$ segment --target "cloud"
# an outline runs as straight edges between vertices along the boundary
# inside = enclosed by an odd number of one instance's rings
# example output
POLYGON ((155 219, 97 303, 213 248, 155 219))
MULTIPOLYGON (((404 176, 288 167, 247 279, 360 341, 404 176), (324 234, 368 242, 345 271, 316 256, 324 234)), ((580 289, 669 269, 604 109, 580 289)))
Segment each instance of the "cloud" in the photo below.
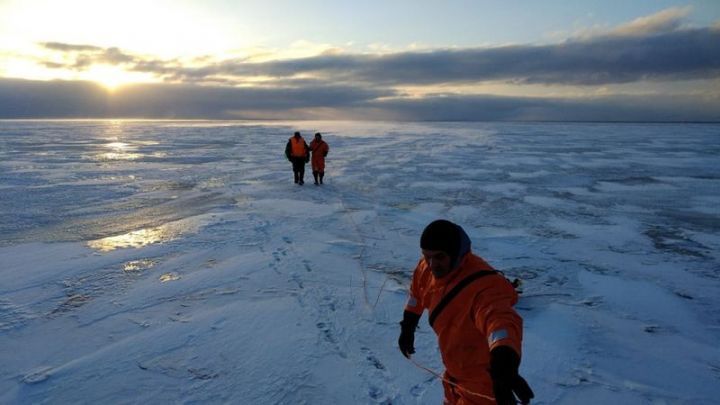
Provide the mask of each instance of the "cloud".
POLYGON ((364 104, 371 100, 395 95, 395 91, 343 86, 308 86, 301 88, 243 88, 161 84, 124 87, 112 95, 112 112, 120 116, 143 117, 171 116, 176 117, 201 118, 205 117, 226 118, 235 116, 245 110, 271 112, 332 106, 336 108, 351 107, 364 104))
POLYGON ((643 81, 665 81, 720 78, 720 31, 717 27, 683 28, 682 21, 690 8, 672 8, 650 16, 637 19, 604 34, 541 46, 521 45, 489 48, 438 49, 429 51, 374 54, 345 54, 337 52, 325 52, 313 57, 250 63, 247 59, 234 59, 190 65, 177 60, 161 60, 132 54, 116 48, 107 48, 51 42, 42 44, 48 49, 65 53, 71 61, 63 64, 56 60, 44 61, 47 67, 63 67, 81 70, 98 63, 120 65, 128 70, 152 74, 167 82, 252 84, 262 77, 268 86, 273 81, 308 78, 349 85, 396 86, 436 84, 497 82, 592 86, 643 81))
POLYGON ((595 85, 650 80, 681 80, 693 78, 714 78, 720 76, 720 30, 704 28, 672 31, 650 35, 619 36, 615 35, 542 46, 511 46, 492 48, 458 49, 400 53, 379 56, 367 55, 325 55, 309 58, 253 64, 228 62, 208 70, 200 69, 192 73, 196 76, 206 74, 224 74, 238 76, 264 75, 274 77, 290 77, 310 74, 336 81, 372 83, 386 85, 406 85, 495 81, 502 80, 515 83, 535 83, 581 85, 595 85))
POLYGON ((364 105, 370 101, 397 95, 392 89, 371 89, 360 87, 318 85, 299 88, 244 88, 179 84, 153 84, 125 86, 110 93, 94 83, 75 81, 35 81, 8 79, 0 79, 0 118, 20 118, 31 117, 54 118, 76 117, 91 118, 131 117, 144 118, 235 118, 249 111, 264 113, 286 112, 295 110, 330 107, 340 109, 364 105))
POLYGON ((566 99, 558 98, 526 97, 503 97, 488 95, 457 96, 453 95, 438 95, 417 99, 400 99, 377 101, 373 105, 383 111, 391 111, 394 115, 391 119, 407 120, 494 121, 596 121, 619 122, 641 121, 648 122, 698 121, 720 121, 720 98, 702 99, 695 97, 675 97, 659 98, 655 96, 610 96, 566 99))
POLYGON ((140 85, 124 87, 110 93, 89 82, 48 82, 0 79, 0 118, 184 118, 227 119, 358 119, 475 121, 480 120, 530 121, 537 120, 564 121, 720 121, 720 97, 701 97, 613 96, 566 99, 534 97, 504 97, 488 95, 470 95, 436 94, 420 98, 405 97, 390 89, 370 89, 363 86, 325 86, 311 81, 301 88, 247 88, 168 84, 140 85))
POLYGON ((72 117, 76 118, 91 117, 106 117, 109 113, 108 97, 106 91, 97 84, 87 82, 47 81, 34 81, 14 79, 0 79, 0 118, 17 118, 72 117))
POLYGON ((97 46, 90 45, 72 44, 56 42, 43 42, 43 43, 38 44, 47 49, 65 52, 84 52, 88 51, 92 52, 101 51, 104 49, 97 46))
POLYGON ((692 7, 678 7, 666 9, 652 15, 638 18, 626 24, 624 24, 611 31, 611 34, 622 36, 637 35, 648 35, 656 33, 668 32, 676 30, 681 27, 683 21, 692 10, 692 7))
POLYGON ((47 67, 56 68, 62 68, 78 70, 84 70, 96 64, 123 65, 130 65, 142 62, 142 58, 127 53, 116 47, 103 48, 91 45, 61 43, 57 42, 45 42, 39 44, 44 48, 53 51, 61 52, 66 59, 70 62, 44 61, 40 62, 47 67))

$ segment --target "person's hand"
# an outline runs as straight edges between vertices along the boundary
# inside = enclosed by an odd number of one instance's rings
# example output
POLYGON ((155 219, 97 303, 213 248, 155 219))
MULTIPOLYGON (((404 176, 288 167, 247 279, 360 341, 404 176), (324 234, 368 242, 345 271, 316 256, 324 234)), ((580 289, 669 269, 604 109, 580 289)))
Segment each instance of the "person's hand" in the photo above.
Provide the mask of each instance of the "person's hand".
POLYGON ((493 388, 497 404, 500 405, 513 405, 517 403, 515 396, 521 404, 529 404, 531 399, 534 398, 534 393, 525 380, 518 373, 520 359, 517 353, 511 348, 507 346, 499 346, 491 351, 490 373, 493 381, 493 388))
POLYGON ((420 316, 408 311, 404 311, 403 319, 400 323, 401 327, 401 333, 398 342, 399 347, 401 352, 405 357, 410 358, 410 355, 415 353, 414 342, 414 335, 420 316))
POLYGON ((404 326, 401 330, 401 333, 398 342, 399 347, 401 352, 405 357, 410 358, 410 355, 415 353, 414 342, 414 331, 408 330, 404 326))

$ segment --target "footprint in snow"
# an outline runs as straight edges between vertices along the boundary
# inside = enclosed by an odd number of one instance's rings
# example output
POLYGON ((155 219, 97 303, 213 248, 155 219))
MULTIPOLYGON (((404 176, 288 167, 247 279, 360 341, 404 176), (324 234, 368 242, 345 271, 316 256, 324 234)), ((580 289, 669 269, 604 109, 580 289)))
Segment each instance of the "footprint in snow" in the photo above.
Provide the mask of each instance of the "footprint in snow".
POLYGON ((304 284, 300 276, 296 273, 292 273, 291 276, 290 280, 296 283, 300 289, 304 289, 304 284))
POLYGON ((312 272, 312 267, 310 266, 310 262, 307 260, 302 260, 303 265, 307 272, 312 272))
POLYGON ((435 377, 431 377, 417 384, 410 388, 410 394, 417 398, 421 398, 424 396, 431 384, 435 381, 435 377))
POLYGON ((326 307, 331 311, 334 312, 336 311, 336 302, 335 298, 329 295, 323 298, 323 303, 322 301, 321 306, 326 307))
POLYGON ((324 340, 335 345, 337 344, 337 340, 329 326, 326 323, 322 322, 318 322, 316 325, 319 330, 323 333, 324 340))
POLYGON ((392 377, 385 366, 370 349, 362 346, 361 351, 365 358, 365 362, 373 368, 368 372, 362 372, 367 374, 365 378, 368 388, 368 395, 375 403, 384 404, 392 404, 394 397, 392 393, 394 387, 390 383, 392 377))

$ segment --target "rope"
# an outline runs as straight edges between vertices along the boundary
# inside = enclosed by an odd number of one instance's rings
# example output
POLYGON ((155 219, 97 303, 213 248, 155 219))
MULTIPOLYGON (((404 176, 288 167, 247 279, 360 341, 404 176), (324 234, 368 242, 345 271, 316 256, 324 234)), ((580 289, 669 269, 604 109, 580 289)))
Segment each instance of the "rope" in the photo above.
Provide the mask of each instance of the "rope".
POLYGON ((349 209, 348 209, 342 196, 337 196, 345 212, 347 212, 351 223, 355 229, 355 233, 359 236, 361 244, 361 249, 358 258, 360 268, 363 279, 362 283, 363 287, 363 296, 366 307, 370 308, 372 312, 375 311, 382 293, 386 284, 389 279, 389 275, 385 275, 385 280, 381 286, 373 305, 371 305, 368 296, 368 291, 365 258, 367 246, 367 241, 353 217, 349 209))
POLYGON ((380 288, 376 298, 375 302, 372 307, 373 311, 375 310, 376 306, 377 306, 381 295, 387 282, 389 279, 389 275, 386 275, 385 279, 383 283, 380 288))
POLYGON ((445 378, 440 374, 433 370, 420 364, 414 360, 410 357, 408 357, 409 361, 419 368, 430 373, 444 382, 452 386, 469 394, 477 396, 495 402, 495 397, 490 396, 479 393, 477 393, 463 387, 456 383, 445 378))
POLYGON ((365 270, 364 262, 364 258, 366 247, 366 240, 360 232, 357 224, 354 220, 350 211, 347 207, 344 200, 342 196, 338 196, 338 200, 339 199, 344 211, 348 213, 349 219, 355 229, 355 232, 360 236, 362 245, 358 259, 361 273, 362 274, 363 296, 366 307, 371 307, 368 297, 367 286, 367 278, 365 270))

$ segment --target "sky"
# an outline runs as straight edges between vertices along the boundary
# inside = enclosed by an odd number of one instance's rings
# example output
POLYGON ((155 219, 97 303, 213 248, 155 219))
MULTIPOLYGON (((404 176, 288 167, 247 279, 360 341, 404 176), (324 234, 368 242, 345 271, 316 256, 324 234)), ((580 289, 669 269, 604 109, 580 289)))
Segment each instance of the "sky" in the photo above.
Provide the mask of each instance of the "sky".
POLYGON ((292 1, 178 1, 0 0, 0 118, 169 118, 280 119, 461 120, 695 121, 720 121, 720 2, 714 1, 514 1, 369 1, 360 6, 350 2, 292 1))

